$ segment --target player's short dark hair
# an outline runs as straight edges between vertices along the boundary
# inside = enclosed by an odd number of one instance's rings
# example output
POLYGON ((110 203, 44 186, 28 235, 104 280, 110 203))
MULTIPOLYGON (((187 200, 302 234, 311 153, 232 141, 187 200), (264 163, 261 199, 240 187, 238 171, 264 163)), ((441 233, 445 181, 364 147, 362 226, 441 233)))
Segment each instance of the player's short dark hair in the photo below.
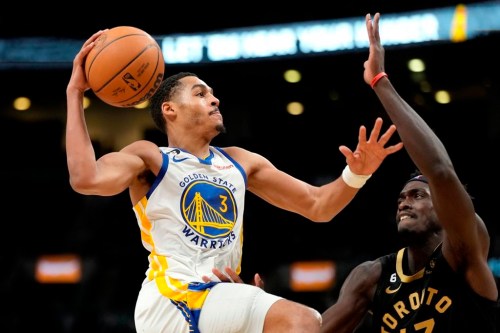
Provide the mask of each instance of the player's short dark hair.
POLYGON ((163 116, 161 106, 165 101, 169 101, 182 85, 180 81, 183 77, 191 76, 198 77, 195 73, 189 72, 180 72, 164 79, 155 93, 150 100, 150 113, 153 120, 156 126, 164 133, 166 133, 166 122, 163 116))
MULTIPOLYGON (((413 181, 420 181, 428 184, 428 178, 422 174, 420 170, 416 169, 415 171, 410 174, 410 178, 405 182, 404 186, 410 182, 413 181)), ((462 184, 462 185, 466 191, 467 191, 471 199, 475 199, 474 198, 468 191, 467 186, 466 184, 462 184)))

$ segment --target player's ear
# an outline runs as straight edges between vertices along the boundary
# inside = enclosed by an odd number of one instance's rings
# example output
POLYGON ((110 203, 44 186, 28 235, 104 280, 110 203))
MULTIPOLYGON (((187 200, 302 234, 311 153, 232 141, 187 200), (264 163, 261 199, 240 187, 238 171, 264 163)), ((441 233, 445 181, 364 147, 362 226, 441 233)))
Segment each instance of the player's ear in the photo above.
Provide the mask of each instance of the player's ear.
POLYGON ((168 119, 172 119, 176 117, 176 112, 174 108, 175 105, 176 104, 170 101, 167 101, 162 104, 162 114, 168 119))

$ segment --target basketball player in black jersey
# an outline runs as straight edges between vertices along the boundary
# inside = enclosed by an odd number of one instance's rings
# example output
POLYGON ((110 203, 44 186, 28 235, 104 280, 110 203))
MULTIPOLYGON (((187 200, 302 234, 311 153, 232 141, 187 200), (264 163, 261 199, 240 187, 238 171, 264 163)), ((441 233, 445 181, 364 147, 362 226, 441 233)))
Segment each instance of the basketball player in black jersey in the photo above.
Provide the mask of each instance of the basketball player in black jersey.
POLYGON ((322 333, 354 332, 414 332, 431 333, 474 332, 488 333, 495 332, 498 292, 494 278, 487 264, 490 239, 484 223, 476 213, 470 197, 457 175, 449 156, 441 141, 426 123, 399 95, 384 72, 384 49, 380 42, 379 27, 380 14, 376 13, 372 20, 370 15, 366 15, 366 25, 370 43, 369 57, 364 66, 364 81, 371 85, 397 130, 409 155, 422 174, 412 177, 405 183, 397 201, 396 219, 398 230, 407 246, 395 253, 361 264, 352 270, 342 286, 337 302, 323 313, 322 333), (361 325, 364 318, 369 327, 361 325))

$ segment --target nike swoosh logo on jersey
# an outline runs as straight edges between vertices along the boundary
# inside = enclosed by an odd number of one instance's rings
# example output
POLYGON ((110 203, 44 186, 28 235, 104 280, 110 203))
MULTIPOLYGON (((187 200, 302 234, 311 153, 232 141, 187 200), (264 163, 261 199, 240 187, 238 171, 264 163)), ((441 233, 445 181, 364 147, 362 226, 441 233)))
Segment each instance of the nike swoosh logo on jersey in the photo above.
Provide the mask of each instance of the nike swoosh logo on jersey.
POLYGON ((395 289, 390 289, 390 286, 385 289, 385 292, 388 294, 392 294, 396 292, 400 289, 401 285, 401 284, 395 289))
POLYGON ((175 162, 181 162, 188 159, 188 157, 183 158, 179 158, 176 156, 175 156, 171 159, 175 162))

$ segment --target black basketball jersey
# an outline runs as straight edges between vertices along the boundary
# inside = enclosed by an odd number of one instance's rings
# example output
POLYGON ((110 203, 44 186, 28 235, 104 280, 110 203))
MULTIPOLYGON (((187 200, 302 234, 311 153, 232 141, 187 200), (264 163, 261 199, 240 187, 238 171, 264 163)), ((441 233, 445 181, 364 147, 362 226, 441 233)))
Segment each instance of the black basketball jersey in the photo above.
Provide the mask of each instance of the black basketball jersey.
POLYGON ((406 249, 402 249, 395 253, 381 257, 382 273, 378 284, 371 311, 371 332, 382 333, 386 332, 409 333, 439 333, 472 332, 491 333, 496 331, 496 319, 498 303, 486 299, 478 295, 470 288, 461 275, 453 271, 443 256, 440 245, 434 252, 426 267, 412 276, 405 274, 403 268, 406 263, 406 249))

